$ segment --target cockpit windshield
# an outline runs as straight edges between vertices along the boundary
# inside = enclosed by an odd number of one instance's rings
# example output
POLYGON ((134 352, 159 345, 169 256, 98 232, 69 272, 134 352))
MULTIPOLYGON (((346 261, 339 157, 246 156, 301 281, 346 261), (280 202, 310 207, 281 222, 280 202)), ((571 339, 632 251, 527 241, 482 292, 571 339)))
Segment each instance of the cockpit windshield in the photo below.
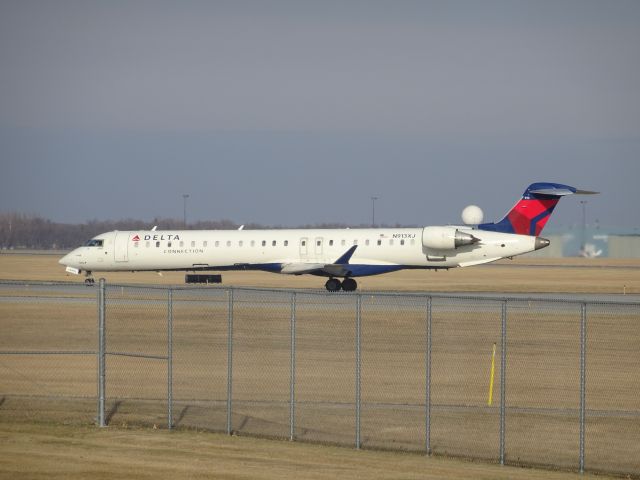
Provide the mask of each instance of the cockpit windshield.
POLYGON ((90 247, 103 247, 103 240, 101 239, 91 239, 85 243, 85 246, 90 247))

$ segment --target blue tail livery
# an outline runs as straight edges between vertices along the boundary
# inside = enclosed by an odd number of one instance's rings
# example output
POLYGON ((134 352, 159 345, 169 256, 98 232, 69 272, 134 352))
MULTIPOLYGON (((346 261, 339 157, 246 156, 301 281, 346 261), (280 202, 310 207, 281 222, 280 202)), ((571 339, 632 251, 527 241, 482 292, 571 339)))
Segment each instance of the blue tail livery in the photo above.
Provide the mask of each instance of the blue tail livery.
POLYGON ((522 197, 506 215, 503 219, 496 223, 485 223, 477 226, 481 230, 537 236, 541 233, 561 197, 574 194, 595 194, 599 192, 580 190, 573 187, 561 184, 542 182, 531 184, 525 191, 522 197))

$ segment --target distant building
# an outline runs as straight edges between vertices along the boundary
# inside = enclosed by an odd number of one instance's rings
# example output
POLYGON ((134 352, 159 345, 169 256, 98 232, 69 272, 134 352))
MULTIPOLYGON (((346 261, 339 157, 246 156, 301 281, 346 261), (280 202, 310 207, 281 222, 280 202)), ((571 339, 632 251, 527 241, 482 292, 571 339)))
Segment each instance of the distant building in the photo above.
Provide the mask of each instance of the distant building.
POLYGON ((622 258, 640 258, 640 233, 614 233, 613 229, 609 230, 601 227, 587 229, 585 232, 575 228, 570 228, 563 231, 558 229, 548 233, 546 231, 540 236, 551 240, 551 246, 526 255, 531 258, 554 258, 583 256, 592 258, 597 257, 622 258))
POLYGON ((608 235, 608 256, 611 258, 640 258, 640 234, 630 234, 626 235, 608 235))

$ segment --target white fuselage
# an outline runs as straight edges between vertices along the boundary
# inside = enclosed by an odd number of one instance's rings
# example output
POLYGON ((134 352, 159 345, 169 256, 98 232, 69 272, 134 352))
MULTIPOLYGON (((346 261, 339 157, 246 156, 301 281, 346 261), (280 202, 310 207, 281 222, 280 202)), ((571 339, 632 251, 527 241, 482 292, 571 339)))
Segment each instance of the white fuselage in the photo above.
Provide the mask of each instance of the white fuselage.
POLYGON ((313 269, 326 264, 333 264, 353 246, 358 246, 348 260, 349 275, 335 275, 353 277, 377 274, 407 268, 449 268, 482 264, 532 251, 541 248, 538 237, 478 230, 467 227, 435 227, 471 234, 478 243, 452 248, 437 249, 426 247, 423 240, 424 228, 243 230, 117 231, 100 234, 86 245, 74 250, 59 261, 71 271, 134 271, 251 269, 294 274, 308 273, 330 276, 327 272, 313 269))

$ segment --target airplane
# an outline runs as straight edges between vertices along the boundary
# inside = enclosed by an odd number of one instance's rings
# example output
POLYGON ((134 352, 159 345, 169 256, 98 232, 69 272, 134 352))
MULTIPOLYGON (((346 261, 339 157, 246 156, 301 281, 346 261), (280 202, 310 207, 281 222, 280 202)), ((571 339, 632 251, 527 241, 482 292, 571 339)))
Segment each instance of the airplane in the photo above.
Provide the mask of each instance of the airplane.
POLYGON ((324 287, 331 292, 343 291, 350 292, 357 290, 356 277, 375 275, 406 269, 446 269, 479 265, 535 251, 547 247, 551 241, 539 236, 560 199, 568 194, 598 194, 558 183, 539 182, 531 184, 513 208, 498 223, 483 223, 483 214, 479 207, 471 205, 464 209, 462 218, 465 225, 429 226, 417 228, 315 229, 226 230, 192 230, 152 231, 112 231, 98 235, 59 260, 69 274, 86 274, 86 284, 94 284, 92 272, 137 271, 176 271, 195 272, 241 270, 256 270, 293 275, 309 274, 328 278, 324 287))

